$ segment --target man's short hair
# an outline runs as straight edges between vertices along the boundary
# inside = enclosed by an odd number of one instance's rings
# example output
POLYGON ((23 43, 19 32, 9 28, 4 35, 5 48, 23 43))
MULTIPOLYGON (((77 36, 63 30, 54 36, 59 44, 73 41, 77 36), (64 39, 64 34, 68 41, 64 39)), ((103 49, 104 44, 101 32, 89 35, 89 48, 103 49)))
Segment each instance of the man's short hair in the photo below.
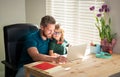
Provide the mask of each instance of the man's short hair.
POLYGON ((40 25, 45 27, 49 24, 55 24, 56 22, 54 18, 51 16, 47 15, 43 17, 42 18, 40 24, 40 25))

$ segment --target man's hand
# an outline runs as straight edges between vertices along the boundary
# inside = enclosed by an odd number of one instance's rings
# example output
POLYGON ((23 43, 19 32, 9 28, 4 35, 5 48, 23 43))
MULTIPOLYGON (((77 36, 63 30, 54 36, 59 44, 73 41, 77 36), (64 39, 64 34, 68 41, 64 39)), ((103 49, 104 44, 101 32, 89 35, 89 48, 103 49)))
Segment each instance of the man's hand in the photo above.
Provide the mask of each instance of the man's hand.
POLYGON ((57 58, 56 56, 55 62, 59 64, 65 64, 67 62, 67 58, 63 56, 58 56, 57 58))

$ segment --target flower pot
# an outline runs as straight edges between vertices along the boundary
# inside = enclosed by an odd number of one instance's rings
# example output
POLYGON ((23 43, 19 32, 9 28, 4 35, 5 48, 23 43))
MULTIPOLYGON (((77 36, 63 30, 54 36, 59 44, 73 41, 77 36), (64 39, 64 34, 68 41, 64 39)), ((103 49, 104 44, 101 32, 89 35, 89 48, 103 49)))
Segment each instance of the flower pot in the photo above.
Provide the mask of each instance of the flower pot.
POLYGON ((102 51, 109 52, 111 54, 112 54, 113 48, 114 47, 116 43, 116 39, 112 39, 111 43, 110 41, 109 43, 106 38, 101 40, 101 45, 102 51))

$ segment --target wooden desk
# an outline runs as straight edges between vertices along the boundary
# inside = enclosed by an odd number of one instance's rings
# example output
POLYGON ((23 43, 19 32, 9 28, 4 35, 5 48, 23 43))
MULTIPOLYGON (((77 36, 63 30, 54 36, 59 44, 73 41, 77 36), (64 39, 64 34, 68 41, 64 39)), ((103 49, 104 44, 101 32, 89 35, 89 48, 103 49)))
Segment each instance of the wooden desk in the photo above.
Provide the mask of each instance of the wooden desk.
POLYGON ((111 59, 104 59, 96 58, 95 55, 90 55, 89 58, 82 60, 83 59, 76 60, 72 62, 71 62, 61 65, 62 67, 66 68, 70 67, 70 69, 68 70, 63 69, 58 71, 56 71, 52 73, 48 73, 44 71, 39 70, 32 67, 33 66, 38 64, 41 62, 36 62, 29 64, 25 65, 26 75, 26 77, 29 77, 30 75, 31 74, 35 76, 36 77, 109 77, 109 76, 118 72, 120 72, 120 54, 113 54, 111 59))

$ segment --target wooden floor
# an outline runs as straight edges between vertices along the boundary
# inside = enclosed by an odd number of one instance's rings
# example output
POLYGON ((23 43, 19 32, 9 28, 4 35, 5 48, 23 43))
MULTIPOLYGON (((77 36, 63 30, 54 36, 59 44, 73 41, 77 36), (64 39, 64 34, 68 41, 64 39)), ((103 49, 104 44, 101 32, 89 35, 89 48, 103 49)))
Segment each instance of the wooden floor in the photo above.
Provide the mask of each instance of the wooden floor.
MULTIPOLYGON (((95 55, 96 54, 91 55, 85 59, 81 59, 66 63, 67 64, 60 65, 65 68, 60 70, 59 68, 59 71, 55 71, 51 73, 45 73, 42 77, 46 77, 47 76, 43 76, 46 74, 51 75, 48 77, 108 77, 113 74, 120 72, 120 54, 114 54, 113 53, 112 58, 108 59, 104 59, 96 58, 95 55)), ((34 65, 40 63, 38 62, 35 63, 26 65, 25 67, 30 71, 30 69, 34 69, 35 72, 35 68, 31 67, 34 65)), ((34 76, 39 77, 40 77, 41 74, 40 73, 41 71, 37 69, 36 74, 39 74, 34 76)), ((35 74, 35 73, 36 72, 32 73, 35 74)), ((30 77, 28 76, 27 76, 25 77, 30 77)))

